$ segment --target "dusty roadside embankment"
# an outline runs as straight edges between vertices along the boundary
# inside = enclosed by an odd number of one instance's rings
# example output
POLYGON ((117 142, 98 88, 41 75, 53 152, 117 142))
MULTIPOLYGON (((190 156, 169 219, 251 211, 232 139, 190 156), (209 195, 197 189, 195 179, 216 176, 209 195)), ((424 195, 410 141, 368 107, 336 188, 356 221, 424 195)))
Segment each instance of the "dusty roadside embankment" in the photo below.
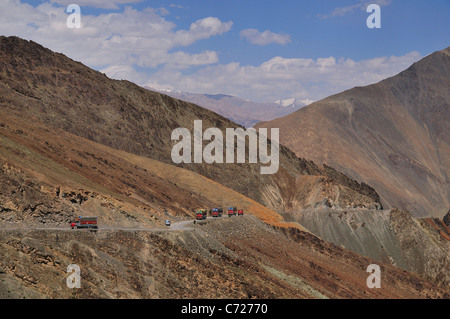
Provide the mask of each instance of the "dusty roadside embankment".
POLYGON ((214 219, 192 225, 193 230, 165 232, 110 230, 68 232, 51 230, 27 231, 0 231, 0 297, 5 298, 264 298, 448 298, 448 292, 416 276, 389 265, 382 264, 383 284, 382 289, 368 289, 366 285, 366 268, 373 260, 340 248, 301 230, 269 226, 253 216, 214 219), (81 289, 70 289, 66 287, 67 267, 72 263, 81 267, 81 289))

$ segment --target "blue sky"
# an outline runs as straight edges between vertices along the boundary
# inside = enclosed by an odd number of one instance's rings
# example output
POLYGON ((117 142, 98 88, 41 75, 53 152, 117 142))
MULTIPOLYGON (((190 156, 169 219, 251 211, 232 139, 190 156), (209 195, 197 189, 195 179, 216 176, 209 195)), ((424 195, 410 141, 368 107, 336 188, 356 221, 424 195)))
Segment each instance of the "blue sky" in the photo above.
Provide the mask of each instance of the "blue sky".
MULTIPOLYGON (((362 10, 355 10, 345 15, 326 18, 317 17, 331 14, 337 7, 350 7, 359 1, 327 1, 323 0, 313 1, 300 1, 246 0, 242 1, 194 0, 185 2, 186 9, 171 9, 172 14, 180 18, 180 27, 188 27, 192 21, 207 16, 214 16, 223 21, 234 21, 233 29, 221 37, 210 39, 216 49, 221 51, 224 63, 236 61, 257 65, 277 55, 289 58, 317 58, 327 56, 340 56, 360 60, 386 55, 401 55, 415 50, 424 55, 442 49, 450 45, 450 1, 446 0, 421 1, 415 0, 394 0, 388 5, 382 7, 382 28, 378 30, 367 29, 366 20, 369 14, 362 10), (267 30, 289 34, 292 40, 290 44, 282 46, 274 44, 263 47, 252 45, 238 37, 241 29, 255 28, 262 31, 267 30)), ((207 48, 209 43, 202 42, 192 46, 192 50, 207 48)), ((164 1, 153 1, 158 7, 164 5, 164 1)), ((377 3, 369 0, 368 3, 377 3)), ((144 2, 139 6, 145 6, 144 2)))
POLYGON ((125 78, 141 85, 164 89, 177 89, 194 93, 224 93, 260 101, 273 101, 280 98, 319 99, 358 85, 367 85, 396 74, 424 56, 450 46, 450 0, 326 0, 310 1, 288 0, 227 0, 152 1, 126 0, 101 1, 97 0, 2 0, 0 7, 0 34, 15 35, 38 42, 51 49, 65 54, 115 78, 125 78), (82 29, 68 29, 65 24, 68 14, 64 11, 69 3, 80 4, 82 29), (381 5, 381 29, 369 29, 365 23, 369 14, 365 9, 371 2, 381 5))

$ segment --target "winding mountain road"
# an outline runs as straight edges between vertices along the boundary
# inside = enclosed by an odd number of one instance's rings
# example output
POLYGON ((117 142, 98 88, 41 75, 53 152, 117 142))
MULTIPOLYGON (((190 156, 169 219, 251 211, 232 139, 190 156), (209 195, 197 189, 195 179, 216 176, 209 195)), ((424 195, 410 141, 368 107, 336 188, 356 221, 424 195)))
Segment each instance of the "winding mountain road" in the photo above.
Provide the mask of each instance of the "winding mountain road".
MULTIPOLYGON (((172 222, 171 226, 146 228, 134 227, 107 226, 100 226, 97 231, 131 231, 154 232, 158 232, 181 231, 191 231, 195 229, 191 226, 200 221, 192 220, 184 220, 186 221, 172 222)), ((92 231, 87 229, 73 230, 69 226, 65 227, 35 227, 31 226, 13 227, 0 227, 0 231, 18 231, 22 230, 29 231, 92 231)), ((209 217, 205 220, 209 220, 220 219, 218 218, 209 217)))

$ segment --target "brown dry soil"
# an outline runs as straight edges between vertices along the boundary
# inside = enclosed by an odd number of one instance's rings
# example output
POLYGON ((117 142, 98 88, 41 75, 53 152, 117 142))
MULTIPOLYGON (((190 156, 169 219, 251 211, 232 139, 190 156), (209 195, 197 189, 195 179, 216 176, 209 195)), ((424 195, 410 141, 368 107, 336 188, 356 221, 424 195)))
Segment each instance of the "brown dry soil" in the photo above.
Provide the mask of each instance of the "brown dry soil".
POLYGON ((0 297, 7 298, 263 298, 449 298, 449 292, 435 286, 414 275, 382 263, 382 289, 369 289, 366 285, 366 267, 374 261, 325 242, 308 233, 297 230, 268 226, 253 216, 231 218, 226 217, 193 224, 191 231, 159 232, 101 230, 97 232, 81 231, 1 231, 0 242, 0 297), (70 289, 66 287, 67 267, 72 263, 81 267, 81 289, 70 289))
POLYGON ((328 210, 304 211, 297 213, 290 213, 284 214, 285 220, 300 223, 313 233, 321 238, 344 248, 379 261, 391 264, 406 270, 424 275, 435 283, 448 288, 450 284, 450 231, 442 219, 432 218, 420 219, 412 217, 409 212, 394 209, 382 211, 366 211, 350 210, 336 211, 328 210))
POLYGON ((1 298, 449 298, 448 290, 421 277, 387 264, 382 264, 382 289, 376 290, 368 289, 366 267, 375 261, 326 242, 307 232, 297 223, 285 223, 280 215, 226 187, 195 173, 146 158, 113 149, 81 138, 60 130, 56 130, 3 113, 0 128, 0 191, 0 292, 1 298), (231 203, 244 208, 247 216, 211 220, 190 225, 193 230, 163 231, 163 220, 184 221, 192 219, 192 209, 204 206, 209 207, 231 203), (101 224, 99 232, 71 231, 67 223, 79 215, 98 215, 101 224), (66 287, 67 266, 76 263, 82 268, 82 289, 71 290, 66 287), (138 231, 139 227, 152 229, 138 231))
MULTIPOLYGON (((0 221, 4 222, 0 227, 10 226, 19 227, 27 223, 34 225, 50 224, 59 226, 65 225, 77 215, 95 215, 100 217, 104 225, 138 227, 161 226, 168 217, 178 220, 193 217, 195 209, 202 208, 236 206, 250 211, 262 220, 275 225, 285 224, 281 216, 260 204, 218 183, 196 173, 147 158, 120 151, 98 144, 63 131, 48 128, 38 123, 31 123, 0 111, 1 116, 0 133, 0 174, 3 182, 0 186, 0 221)), ((293 227, 301 227, 297 223, 293 227)))

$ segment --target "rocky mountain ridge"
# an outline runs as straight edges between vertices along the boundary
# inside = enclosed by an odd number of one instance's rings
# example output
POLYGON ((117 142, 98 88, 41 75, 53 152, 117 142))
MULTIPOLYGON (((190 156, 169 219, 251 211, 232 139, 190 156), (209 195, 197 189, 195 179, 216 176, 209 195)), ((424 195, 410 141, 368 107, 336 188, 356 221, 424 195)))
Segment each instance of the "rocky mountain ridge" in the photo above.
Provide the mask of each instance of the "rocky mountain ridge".
POLYGON ((324 163, 334 167, 351 177, 375 187, 380 195, 384 207, 404 209, 419 217, 432 216, 443 218, 450 206, 450 89, 450 47, 431 54, 399 74, 375 84, 364 87, 357 87, 316 102, 289 115, 269 122, 261 122, 255 127, 280 128, 280 143, 290 148, 298 156, 307 158, 319 165, 324 163))
MULTIPOLYGON (((173 165, 171 150, 174 144, 170 137, 176 128, 186 128, 192 132, 195 120, 202 119, 204 128, 215 127, 223 131, 227 128, 238 128, 238 125, 210 111, 193 104, 174 99, 166 95, 146 90, 130 82, 111 80, 104 75, 68 58, 61 54, 55 53, 33 42, 13 37, 0 37, 0 109, 15 113, 19 117, 34 119, 54 128, 63 130, 98 143, 131 153, 173 165)), ((334 170, 324 169, 306 160, 297 158, 291 151, 281 145, 280 150, 280 169, 276 175, 260 175, 260 164, 183 164, 177 165, 198 173, 210 179, 217 181, 254 200, 275 210, 289 210, 307 207, 319 206, 323 204, 344 207, 359 205, 369 208, 381 208, 378 195, 375 190, 366 184, 357 183, 334 170)))

